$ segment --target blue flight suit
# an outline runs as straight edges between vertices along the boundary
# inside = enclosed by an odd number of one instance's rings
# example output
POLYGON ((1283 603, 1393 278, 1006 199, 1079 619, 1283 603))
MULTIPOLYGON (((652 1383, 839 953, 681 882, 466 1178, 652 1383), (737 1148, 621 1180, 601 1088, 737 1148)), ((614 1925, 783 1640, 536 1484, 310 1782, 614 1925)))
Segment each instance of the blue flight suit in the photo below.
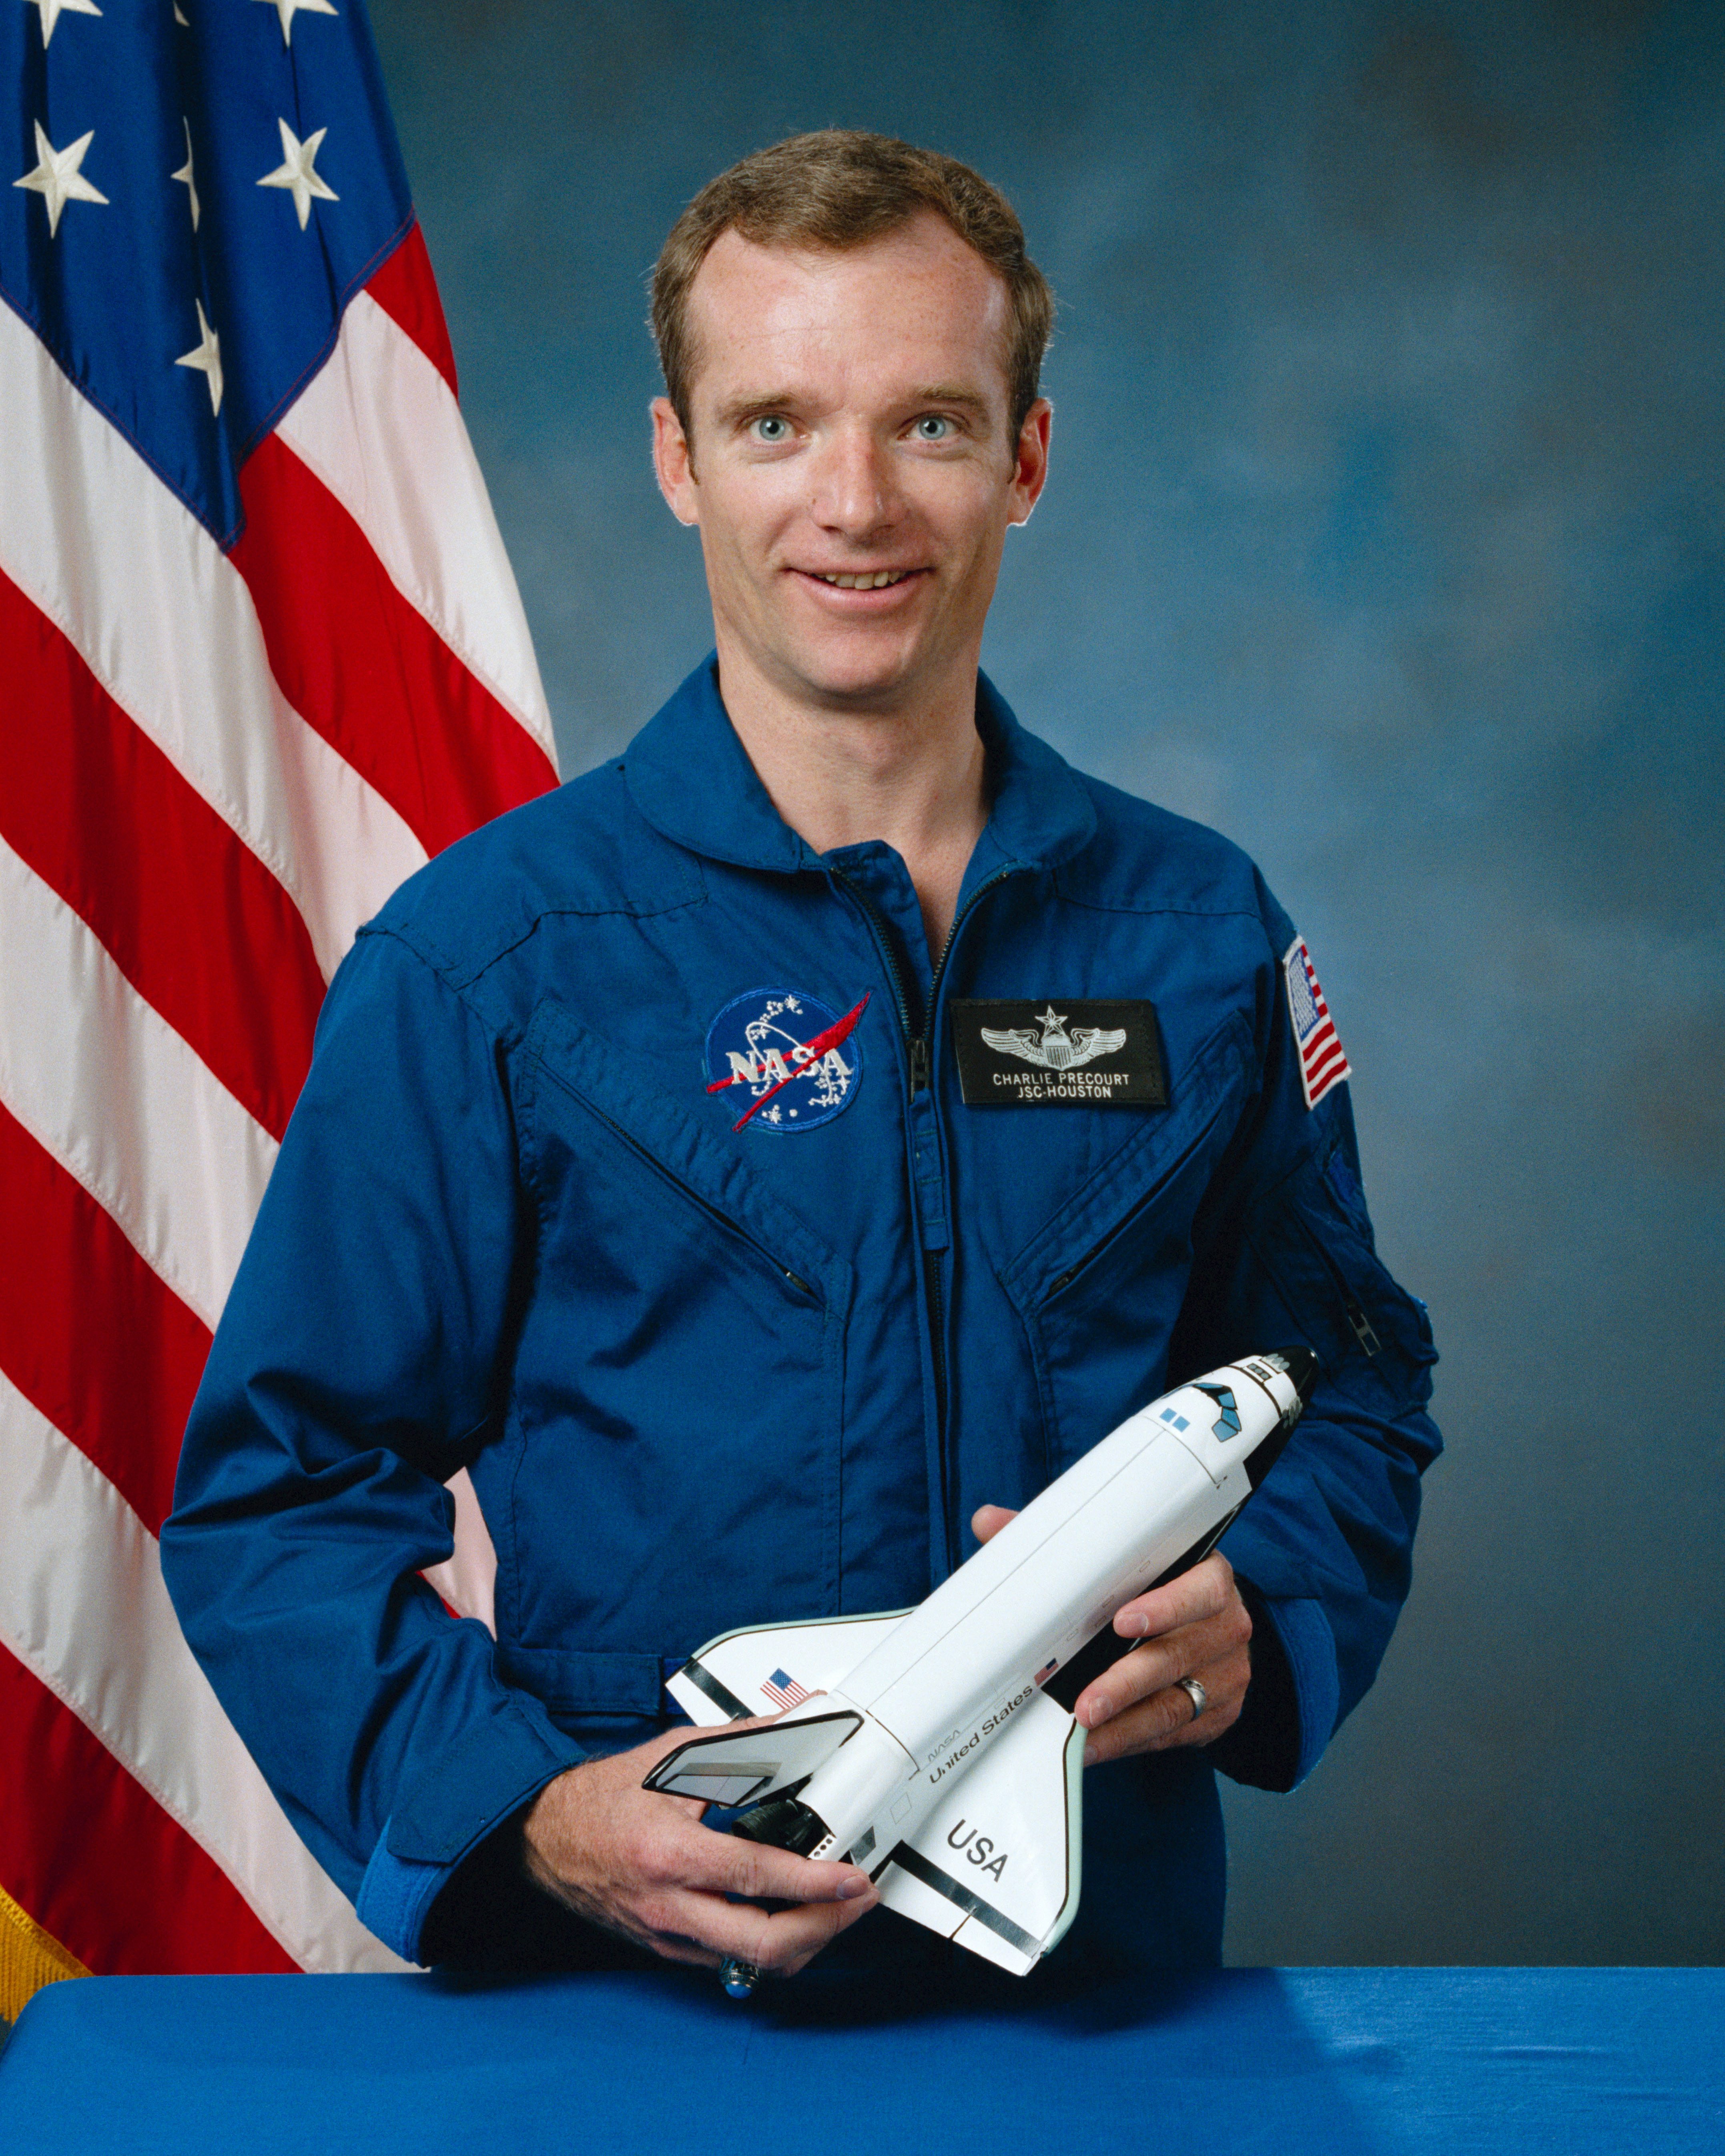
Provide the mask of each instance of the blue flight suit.
POLYGON ((1269 1787, 1292 1787, 1372 1681, 1406 1591, 1421 1471, 1440 1444, 1428 1416, 1430 1327, 1373 1255, 1345 1084, 1307 1107, 1281 963, 1296 935, 1247 858, 1219 836, 1077 773, 978 685, 993 806, 937 968, 903 861, 880 842, 817 855, 779 819, 729 725, 709 660, 617 760, 477 831, 413 877, 361 935, 327 996, 313 1063, 219 1328, 188 1429, 162 1564, 188 1640, 297 1830, 382 1938, 417 1957, 437 1897, 507 1845, 498 1832, 546 1781, 588 1753, 642 1741, 672 1718, 663 1679, 710 1636, 746 1624, 913 1605, 973 1548, 968 1517, 985 1500, 1016 1507, 1168 1385, 1245 1351, 1307 1342, 1324 1373, 1288 1450, 1224 1542, 1259 1627, 1246 1712, 1217 1745, 1112 1764, 1086 1777, 1086 1922, 1147 1962, 1192 1966, 1219 1958, 1224 1856, 1212 1763, 1269 1787), (966 1106, 951 1044, 953 998, 1150 1000, 1167 1065, 1167 1106, 966 1106), (496 1634, 451 1617, 417 1573, 451 1550, 450 1474, 469 1468, 497 1551, 496 1634), (797 1056, 862 1006, 837 1045, 802 1068, 797 1056))

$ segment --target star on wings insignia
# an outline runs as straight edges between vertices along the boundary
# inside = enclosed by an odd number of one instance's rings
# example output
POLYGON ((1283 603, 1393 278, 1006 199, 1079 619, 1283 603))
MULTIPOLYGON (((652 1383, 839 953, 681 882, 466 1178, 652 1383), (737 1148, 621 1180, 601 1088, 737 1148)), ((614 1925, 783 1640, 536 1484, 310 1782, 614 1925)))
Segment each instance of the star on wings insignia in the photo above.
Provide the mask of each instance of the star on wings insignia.
POLYGON ((1041 1029, 1040 1036, 1028 1027, 1002 1030, 982 1026, 981 1038, 998 1053, 1013 1055, 1036 1066, 1060 1070, 1079 1067, 1099 1057, 1117 1053, 1127 1045, 1127 1029, 1076 1026, 1068 1032, 1065 1014, 1056 1014, 1051 1003, 1035 1021, 1041 1029))

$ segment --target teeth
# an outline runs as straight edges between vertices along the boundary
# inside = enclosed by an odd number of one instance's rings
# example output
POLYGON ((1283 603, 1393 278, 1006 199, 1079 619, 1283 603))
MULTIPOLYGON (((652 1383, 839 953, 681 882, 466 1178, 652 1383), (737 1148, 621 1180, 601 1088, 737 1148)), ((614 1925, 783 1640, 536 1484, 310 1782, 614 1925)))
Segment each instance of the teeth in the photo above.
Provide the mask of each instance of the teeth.
POLYGON ((822 574, 821 580, 838 588, 847 589, 859 588, 862 589, 880 588, 902 580, 910 572, 883 571, 855 574, 822 574))

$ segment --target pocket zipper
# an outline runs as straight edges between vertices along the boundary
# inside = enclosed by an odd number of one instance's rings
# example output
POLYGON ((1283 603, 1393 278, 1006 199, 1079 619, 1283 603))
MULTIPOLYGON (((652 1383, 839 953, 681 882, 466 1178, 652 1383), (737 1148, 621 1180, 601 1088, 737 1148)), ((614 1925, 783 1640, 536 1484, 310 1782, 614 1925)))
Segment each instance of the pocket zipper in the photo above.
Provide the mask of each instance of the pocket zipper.
MULTIPOLYGON (((577 1088, 564 1086, 575 1098, 655 1174, 715 1223, 755 1253, 762 1260, 819 1306, 825 1308, 824 1299, 818 1289, 780 1260, 776 1255, 731 1216, 678 1177, 633 1135, 577 1088)), ((547 1075, 555 1075, 546 1065, 547 1075)))
POLYGON ((1225 1096, 1219 1101, 1202 1127, 1133 1204, 1083 1256, 1056 1277, 1032 1307, 1045 1308, 1106 1251, 1166 1187, 1209 1135, 1226 1104, 1225 1096))
POLYGON ((1297 1211, 1293 1217, 1330 1277, 1345 1316, 1366 1357, 1375 1358, 1381 1351, 1381 1343, 1363 1305, 1359 1301, 1329 1251, 1297 1211))

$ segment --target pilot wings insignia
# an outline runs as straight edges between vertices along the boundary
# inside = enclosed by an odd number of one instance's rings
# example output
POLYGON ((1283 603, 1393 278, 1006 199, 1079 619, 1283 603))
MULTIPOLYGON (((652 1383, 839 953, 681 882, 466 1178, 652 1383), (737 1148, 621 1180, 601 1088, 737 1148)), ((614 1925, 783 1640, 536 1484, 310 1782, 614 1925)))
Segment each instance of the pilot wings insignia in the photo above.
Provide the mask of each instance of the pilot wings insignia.
POLYGON ((1081 1066, 1096 1058, 1117 1053, 1127 1045, 1127 1029, 1076 1026, 1068 1031, 1065 1015, 1055 1013, 1051 1003, 1036 1021, 1041 1029, 1040 1036, 1029 1027, 1000 1029, 981 1027, 981 1039, 999 1053, 1012 1055, 1034 1065, 1059 1071, 1081 1066))

